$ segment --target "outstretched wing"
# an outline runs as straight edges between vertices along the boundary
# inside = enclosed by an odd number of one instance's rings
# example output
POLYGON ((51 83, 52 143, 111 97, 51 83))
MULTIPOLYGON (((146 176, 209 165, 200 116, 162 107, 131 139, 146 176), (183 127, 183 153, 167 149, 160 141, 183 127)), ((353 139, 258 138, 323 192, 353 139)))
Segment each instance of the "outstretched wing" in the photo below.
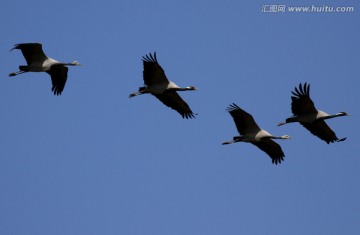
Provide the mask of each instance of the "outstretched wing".
POLYGON ((285 156, 282 150, 280 145, 271 139, 267 138, 265 138, 260 141, 251 143, 253 144, 266 153, 267 153, 272 160, 272 163, 275 164, 281 163, 281 161, 283 161, 285 156))
POLYGON ((292 91, 293 96, 291 96, 292 102, 291 106, 292 112, 294 115, 298 115, 316 113, 317 111, 315 107, 313 102, 310 97, 310 84, 304 83, 303 87, 301 83, 299 85, 299 90, 296 86, 294 91, 292 91))
POLYGON ((68 68, 66 66, 60 65, 53 65, 49 71, 46 72, 51 76, 52 84, 52 90, 55 96, 56 95, 61 95, 62 92, 65 86, 67 79, 68 68))
POLYGON ((41 63, 47 59, 48 58, 45 54, 42 49, 42 44, 38 43, 24 43, 20 44, 16 44, 11 50, 18 49, 20 49, 28 65, 29 65, 35 62, 36 63, 41 63))
POLYGON ((169 82, 166 76, 164 71, 160 65, 159 64, 156 57, 156 52, 154 52, 154 55, 151 54, 143 56, 142 60, 143 62, 143 77, 145 85, 150 86, 167 83, 169 82))
POLYGON ((181 98, 177 92, 173 91, 169 91, 162 94, 154 94, 155 98, 156 97, 163 103, 167 106, 175 110, 179 113, 180 113, 183 118, 195 118, 194 114, 187 103, 181 98))
POLYGON ((312 123, 301 123, 301 125, 302 125, 307 129, 314 135, 318 137, 322 140, 326 142, 327 144, 332 143, 336 141, 337 142, 345 140, 346 139, 340 139, 340 141, 332 129, 328 126, 324 120, 318 120, 312 123))
POLYGON ((253 132, 260 131, 260 128, 255 121, 252 115, 251 115, 239 107, 234 103, 233 103, 226 109, 230 114, 233 118, 237 128, 238 132, 242 135, 253 132))

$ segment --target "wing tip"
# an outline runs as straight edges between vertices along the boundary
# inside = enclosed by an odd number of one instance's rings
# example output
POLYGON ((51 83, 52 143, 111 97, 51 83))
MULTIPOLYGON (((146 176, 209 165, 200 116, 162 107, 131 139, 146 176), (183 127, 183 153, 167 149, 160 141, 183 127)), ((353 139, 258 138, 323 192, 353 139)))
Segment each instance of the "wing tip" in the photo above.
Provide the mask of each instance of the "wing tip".
POLYGON ((226 111, 231 112, 236 111, 234 110, 238 110, 241 108, 234 103, 230 104, 226 109, 226 111))
POLYGON ((342 142, 346 140, 348 138, 346 137, 340 139, 336 138, 330 140, 326 140, 324 141, 328 144, 338 142, 342 142))
POLYGON ((197 113, 189 112, 185 113, 182 113, 181 115, 184 120, 185 118, 188 119, 195 119, 196 117, 194 116, 199 115, 197 113))
POLYGON ((15 49, 21 49, 20 46, 22 44, 15 44, 11 50, 10 51, 10 52, 14 50, 15 49))
POLYGON ((56 96, 58 96, 62 94, 62 91, 58 89, 58 87, 53 86, 51 90, 52 90, 53 94, 56 96))
POLYGON ((156 51, 152 54, 151 52, 142 57, 142 61, 144 62, 153 63, 158 63, 156 55, 156 51))
POLYGON ((285 160, 284 159, 285 155, 281 155, 283 156, 273 157, 272 158, 272 164, 276 164, 275 165, 283 163, 281 162, 285 160))
POLYGON ((291 91, 291 92, 293 96, 290 98, 294 99, 298 99, 304 97, 310 97, 310 84, 306 82, 304 84, 300 83, 299 84, 299 85, 294 88, 294 91, 291 91))

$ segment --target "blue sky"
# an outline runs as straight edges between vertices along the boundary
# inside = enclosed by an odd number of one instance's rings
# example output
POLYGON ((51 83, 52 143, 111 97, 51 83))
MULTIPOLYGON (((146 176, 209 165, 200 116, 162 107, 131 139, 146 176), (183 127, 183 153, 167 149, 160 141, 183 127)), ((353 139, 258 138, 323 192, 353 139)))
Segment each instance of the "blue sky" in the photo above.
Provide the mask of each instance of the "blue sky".
POLYGON ((0 234, 239 234, 358 234, 360 230, 360 202, 358 141, 359 91, 360 59, 359 4, 356 0, 343 2, 340 6, 353 6, 353 13, 261 13, 263 5, 310 6, 339 6, 329 1, 180 1, 46 1, 5 1, 0 9, 0 19, 2 23, 0 83, 1 136, 0 155, 0 234), (128 95, 143 85, 141 56, 154 51, 169 79, 181 86, 195 85, 199 90, 180 93, 197 115, 194 120, 187 120, 149 95, 129 99, 128 95), (298 123, 277 127, 277 123, 291 115, 290 104, 291 90, 301 82, 311 83, 311 95, 318 109, 331 113, 346 111, 352 115, 327 121, 339 138, 347 137, 346 141, 329 145, 313 136, 298 123), (233 121, 225 109, 233 102, 252 114, 260 126, 275 135, 289 134, 293 140, 278 140, 287 156, 281 165, 273 165, 269 157, 253 145, 242 143, 225 146, 220 144, 238 134, 233 121), (23 42, 41 42, 47 56, 65 62, 77 60, 85 66, 71 67, 63 94, 57 97, 52 94, 50 77, 44 73, 29 73, 10 78, 8 74, 26 62, 19 51, 8 52, 14 45, 23 42))

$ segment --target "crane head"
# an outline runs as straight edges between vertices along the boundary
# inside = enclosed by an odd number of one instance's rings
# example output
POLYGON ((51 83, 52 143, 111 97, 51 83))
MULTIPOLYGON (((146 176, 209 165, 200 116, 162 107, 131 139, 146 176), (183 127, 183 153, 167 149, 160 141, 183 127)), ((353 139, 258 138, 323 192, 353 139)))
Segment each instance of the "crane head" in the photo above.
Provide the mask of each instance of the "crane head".
POLYGON ((72 61, 72 63, 71 61, 69 65, 75 66, 79 66, 83 65, 81 64, 77 61, 72 61))

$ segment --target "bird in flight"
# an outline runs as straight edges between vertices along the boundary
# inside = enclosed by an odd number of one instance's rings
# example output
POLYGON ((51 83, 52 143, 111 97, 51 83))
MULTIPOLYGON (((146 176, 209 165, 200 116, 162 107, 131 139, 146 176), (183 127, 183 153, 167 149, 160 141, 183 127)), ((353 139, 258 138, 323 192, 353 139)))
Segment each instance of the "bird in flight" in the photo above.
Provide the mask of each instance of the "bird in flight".
POLYGON ((153 56, 150 52, 150 54, 142 57, 143 65, 143 78, 145 86, 139 88, 138 92, 131 93, 129 96, 130 98, 135 96, 149 93, 153 95, 161 101, 162 103, 178 112, 183 118, 195 118, 194 114, 187 103, 181 98, 177 91, 182 91, 197 90, 195 86, 181 87, 177 86, 174 82, 168 80, 166 76, 164 71, 158 62, 156 56, 156 51, 153 56))
POLYGON ((16 72, 13 72, 9 74, 10 77, 18 75, 27 72, 44 72, 48 73, 51 77, 52 83, 52 92, 56 95, 61 95, 66 83, 67 79, 68 69, 66 66, 77 66, 81 65, 79 62, 75 61, 68 63, 63 63, 55 60, 46 56, 42 49, 42 44, 38 43, 23 43, 17 44, 10 50, 20 49, 28 65, 20 65, 19 68, 20 71, 16 72))
POLYGON ((324 112, 316 109, 314 103, 310 97, 310 84, 304 83, 303 86, 300 82, 299 88, 295 87, 295 91, 292 91, 293 96, 291 96, 292 103, 291 104, 291 108, 293 115, 285 120, 277 125, 280 126, 285 124, 294 122, 298 122, 307 129, 314 135, 318 137, 324 141, 328 144, 330 143, 344 141, 346 138, 339 139, 331 128, 326 124, 325 120, 337 117, 344 116, 349 116, 349 114, 345 112, 341 112, 331 115, 324 112))
POLYGON ((234 121, 240 136, 233 137, 233 140, 224 142, 223 145, 239 142, 247 142, 252 144, 256 146, 267 154, 272 160, 272 164, 277 164, 284 160, 285 155, 281 148, 281 146, 271 139, 291 139, 291 137, 287 135, 279 136, 274 136, 265 130, 261 129, 257 124, 254 119, 252 115, 248 113, 233 103, 227 109, 234 121))

